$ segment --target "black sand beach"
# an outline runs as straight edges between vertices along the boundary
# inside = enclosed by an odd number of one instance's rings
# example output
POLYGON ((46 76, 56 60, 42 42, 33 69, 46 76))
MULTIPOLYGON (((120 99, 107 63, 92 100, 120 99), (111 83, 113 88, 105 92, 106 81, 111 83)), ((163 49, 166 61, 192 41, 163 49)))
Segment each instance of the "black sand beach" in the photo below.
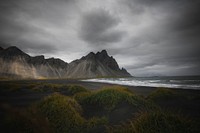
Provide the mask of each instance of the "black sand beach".
MULTIPOLYGON (((9 107, 26 108, 35 103, 56 92, 58 92, 63 95, 68 95, 68 93, 65 89, 61 89, 57 90, 43 88, 45 90, 39 89, 30 89, 43 85, 72 85, 76 85, 81 86, 91 91, 100 90, 107 87, 119 86, 119 85, 104 83, 90 82, 75 80, 66 80, 62 79, 58 80, 51 79, 53 80, 32 80, 0 81, 0 116, 3 117, 6 112, 4 108, 9 107)), ((132 93, 137 95, 147 100, 151 99, 157 105, 164 110, 168 110, 171 112, 175 112, 184 116, 192 119, 199 122, 200 114, 200 90, 182 89, 166 88, 167 91, 163 93, 162 91, 158 93, 156 91, 160 88, 150 87, 122 86, 129 89, 132 93)), ((120 105, 118 109, 114 110, 109 117, 111 123, 117 123, 122 119, 128 119, 131 115, 131 111, 133 109, 126 105, 120 105)), ((101 115, 104 110, 99 111, 98 107, 95 106, 87 108, 90 109, 86 113, 86 118, 93 117, 90 115, 101 115)))
MULTIPOLYGON (((1 104, 3 103, 7 103, 12 105, 13 106, 27 106, 34 102, 35 102, 43 98, 44 97, 49 95, 53 93, 54 92, 46 92, 40 93, 27 90, 25 87, 23 88, 24 85, 35 84, 52 84, 71 85, 79 85, 84 87, 90 90, 96 90, 101 89, 104 87, 111 86, 115 86, 114 84, 104 83, 93 82, 89 82, 77 80, 19 80, 17 81, 0 81, 1 89, 2 90, 3 88, 3 91, 0 92, 0 98, 1 104), (8 84, 17 84, 23 87, 19 90, 21 91, 5 91, 2 85, 6 85, 8 84)), ((157 89, 154 87, 140 87, 128 86, 124 86, 126 87, 132 91, 140 95, 146 96, 153 91, 157 89)), ((188 90, 188 92, 193 92, 192 90, 188 90)), ((183 91, 187 91, 185 90, 180 90, 183 91)), ((194 94, 198 94, 196 93, 194 92, 194 94)))
MULTIPOLYGON (((114 84, 105 83, 93 82, 77 80, 70 80, 62 79, 56 80, 58 79, 53 79, 51 80, 21 80, 9 81, 11 80, 5 81, 0 81, 0 102, 2 103, 6 103, 10 104, 14 106, 26 106, 38 100, 39 100, 45 96, 46 96, 52 93, 53 92, 49 92, 39 93, 37 92, 35 93, 31 91, 28 91, 24 86, 31 84, 51 84, 70 85, 79 85, 84 87, 90 90, 96 90, 104 88, 102 87, 113 86, 117 86, 114 84), (16 85, 20 86, 20 91, 16 91, 14 90, 10 91, 6 91, 3 87, 9 84, 18 84, 16 85)), ((127 88, 133 92, 137 94, 145 97, 149 95, 152 92, 158 89, 157 87, 134 86, 121 85, 116 85, 119 86, 123 86, 127 88)), ((183 95, 185 95, 189 97, 200 97, 200 90, 184 89, 170 88, 166 88, 175 91, 180 94, 183 95)), ((200 106, 200 101, 197 100, 199 103, 200 106)))

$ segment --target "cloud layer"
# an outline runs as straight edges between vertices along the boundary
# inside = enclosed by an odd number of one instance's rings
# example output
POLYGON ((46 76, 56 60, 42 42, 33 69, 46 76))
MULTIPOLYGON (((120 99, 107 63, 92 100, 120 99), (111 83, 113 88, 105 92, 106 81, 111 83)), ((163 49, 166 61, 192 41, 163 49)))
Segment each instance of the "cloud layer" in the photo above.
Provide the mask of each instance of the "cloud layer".
POLYGON ((136 0, 106 0, 103 2, 100 0, 56 0, 58 1, 50 0, 0 0, 0 45, 4 47, 11 45, 15 45, 32 55, 44 54, 47 57, 58 57, 69 62, 86 54, 91 51, 99 51, 103 49, 107 49, 109 53, 115 57, 120 66, 127 68, 132 75, 141 76, 166 75, 200 75, 200 37, 200 17, 200 2, 197 0, 136 0))
POLYGON ((100 45, 107 45, 105 44, 120 42, 124 34, 124 32, 119 30, 116 30, 115 27, 120 23, 120 19, 119 19, 112 15, 107 11, 102 9, 96 9, 96 10, 85 13, 82 17, 81 22, 81 26, 80 31, 79 33, 81 38, 93 46, 100 45))

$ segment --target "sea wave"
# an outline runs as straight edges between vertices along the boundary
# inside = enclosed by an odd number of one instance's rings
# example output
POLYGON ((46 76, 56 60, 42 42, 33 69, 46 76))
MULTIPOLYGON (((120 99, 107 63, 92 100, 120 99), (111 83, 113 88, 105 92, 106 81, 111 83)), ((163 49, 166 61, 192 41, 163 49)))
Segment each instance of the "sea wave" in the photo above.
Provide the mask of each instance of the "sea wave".
POLYGON ((117 78, 109 79, 103 78, 101 79, 95 79, 81 80, 84 81, 97 82, 106 83, 122 85, 135 86, 140 86, 153 87, 157 87, 174 88, 191 89, 196 89, 200 90, 200 83, 199 81, 195 81, 191 82, 193 80, 189 80, 190 82, 189 84, 187 79, 187 83, 185 79, 184 81, 178 80, 141 80, 137 79, 123 78, 117 78))

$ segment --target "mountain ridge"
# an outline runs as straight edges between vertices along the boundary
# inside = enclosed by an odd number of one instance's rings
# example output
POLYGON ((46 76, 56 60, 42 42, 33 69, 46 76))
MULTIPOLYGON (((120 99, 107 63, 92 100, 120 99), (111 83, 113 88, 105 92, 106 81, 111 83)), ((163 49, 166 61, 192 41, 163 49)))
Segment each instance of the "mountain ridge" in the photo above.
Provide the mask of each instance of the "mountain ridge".
POLYGON ((111 56, 109 56, 106 50, 102 50, 101 52, 96 52, 98 53, 91 52, 85 56, 84 56, 69 63, 66 62, 58 58, 52 58, 44 59, 46 58, 42 55, 32 57, 15 46, 12 46, 5 49, 2 48, 0 51, 0 65, 2 66, 0 69, 0 77, 7 77, 11 78, 16 77, 14 76, 10 76, 10 77, 7 75, 15 75, 19 78, 32 78, 36 79, 41 78, 87 78, 110 77, 130 77, 131 75, 124 68, 120 69, 118 64, 115 59, 111 56))

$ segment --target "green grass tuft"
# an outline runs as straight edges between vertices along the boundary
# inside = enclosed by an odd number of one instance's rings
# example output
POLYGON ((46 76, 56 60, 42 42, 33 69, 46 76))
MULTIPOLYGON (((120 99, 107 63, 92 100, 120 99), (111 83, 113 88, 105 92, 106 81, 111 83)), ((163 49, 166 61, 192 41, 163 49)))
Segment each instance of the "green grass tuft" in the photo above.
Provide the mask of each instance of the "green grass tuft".
POLYGON ((66 91, 69 95, 73 95, 79 93, 85 92, 89 92, 90 91, 82 86, 78 85, 64 85, 66 86, 62 86, 61 89, 67 90, 66 91))
POLYGON ((104 125, 108 123, 108 121, 106 117, 94 117, 90 119, 85 119, 82 115, 82 111, 83 113, 82 107, 78 104, 76 100, 70 97, 62 95, 58 93, 54 93, 54 94, 48 96, 39 102, 34 104, 31 106, 27 108, 22 109, 18 109, 11 107, 7 105, 3 105, 7 113, 6 117, 3 119, 4 123, 4 131, 9 132, 14 132, 12 131, 23 133, 29 133, 48 132, 58 133, 67 132, 68 133, 96 132, 100 130, 105 132, 105 127, 104 125))
POLYGON ((136 118, 128 123, 124 124, 120 126, 114 127, 110 127, 108 128, 108 132, 113 133, 191 133, 195 132, 195 129, 193 128, 192 127, 191 121, 187 119, 176 114, 174 114, 167 112, 159 110, 157 110, 148 112, 147 111, 139 113, 136 118))
POLYGON ((154 100, 152 101, 157 100, 161 100, 159 99, 165 100, 173 98, 177 98, 178 96, 178 94, 177 94, 172 90, 164 88, 158 88, 158 89, 154 91, 148 95, 147 99, 154 100))
POLYGON ((83 131, 84 127, 85 120, 84 119, 80 114, 82 111, 82 109, 80 105, 73 99, 69 97, 64 96, 57 93, 56 93, 47 97, 43 100, 40 102, 38 106, 42 113, 43 114, 46 116, 55 132, 79 132, 83 131))
MULTIPOLYGON (((3 122, 3 128, 7 132, 35 132, 33 133, 42 132, 77 132, 75 133, 84 132, 106 132, 106 126, 110 126, 107 131, 112 133, 187 133, 199 132, 198 119, 197 119, 195 123, 186 118, 172 112, 179 109, 194 115, 194 118, 198 118, 198 112, 198 104, 199 96, 194 97, 185 93, 181 94, 174 90, 161 88, 153 92, 145 98, 138 95, 126 88, 121 86, 109 86, 98 90, 90 91, 81 86, 77 85, 52 84, 46 83, 36 83, 28 82, 22 83, 12 82, 14 83, 7 82, 1 84, 0 87, 2 92, 13 91, 25 91, 36 94, 32 91, 37 91, 46 94, 52 94, 27 108, 18 109, 2 104, 3 113, 7 114, 6 117, 1 120, 3 122), (166 109, 170 110, 171 112, 162 111, 166 109), (196 100, 196 104, 189 106, 189 105, 194 103, 196 100), (195 107, 193 108, 187 108, 193 106, 195 107), (191 113, 194 108, 193 113, 191 113), (113 126, 118 125, 120 126, 113 126)), ((15 94, 19 92, 11 92, 15 94)))
POLYGON ((92 118, 87 120, 81 115, 83 111, 81 106, 77 103, 77 101, 70 97, 66 96, 56 93, 53 94, 47 97, 39 103, 38 107, 39 109, 42 113, 49 121, 54 132, 77 132, 75 133, 82 132, 89 132, 89 131, 97 129, 107 123, 107 118, 104 117, 100 118, 92 118))
POLYGON ((127 88, 119 86, 111 86, 109 87, 105 87, 102 89, 89 92, 77 93, 79 94, 74 95, 74 98, 79 102, 82 107, 84 111, 83 116, 90 119, 90 118, 95 117, 101 117, 106 116, 108 119, 109 124, 119 124, 124 121, 126 121, 134 116, 134 114, 141 110, 150 110, 158 107, 151 102, 147 101, 141 97, 128 90, 127 88))
POLYGON ((56 84, 51 84, 47 83, 49 84, 46 83, 44 84, 40 84, 34 87, 32 87, 33 92, 34 91, 41 92, 45 92, 50 91, 57 92, 60 87, 62 87, 62 85, 56 84))
POLYGON ((137 106, 141 106, 146 104, 146 101, 140 97, 135 94, 134 94, 131 92, 126 88, 119 86, 114 86, 110 87, 106 87, 100 90, 94 91, 90 93, 89 92, 85 93, 80 93, 82 94, 75 95, 75 99, 81 104, 83 105, 87 104, 92 105, 98 105, 101 107, 102 107, 107 110, 112 110, 118 105, 122 103, 127 103, 131 105, 137 106))

